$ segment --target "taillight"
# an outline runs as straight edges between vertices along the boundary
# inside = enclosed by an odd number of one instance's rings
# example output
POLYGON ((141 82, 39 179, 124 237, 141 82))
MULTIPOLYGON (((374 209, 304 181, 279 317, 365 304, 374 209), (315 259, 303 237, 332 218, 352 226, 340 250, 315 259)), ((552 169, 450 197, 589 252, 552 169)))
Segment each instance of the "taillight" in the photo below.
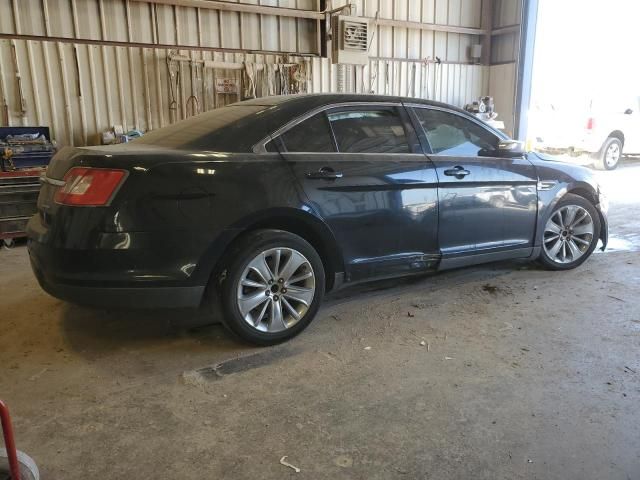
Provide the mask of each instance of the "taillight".
POLYGON ((589 130, 593 130, 595 126, 594 118, 593 117, 589 117, 586 124, 586 129, 589 130))
POLYGON ((65 185, 57 190, 55 197, 55 202, 61 204, 79 206, 103 206, 109 203, 117 190, 127 176, 127 171, 123 170, 80 167, 74 167, 65 174, 64 179, 65 185))

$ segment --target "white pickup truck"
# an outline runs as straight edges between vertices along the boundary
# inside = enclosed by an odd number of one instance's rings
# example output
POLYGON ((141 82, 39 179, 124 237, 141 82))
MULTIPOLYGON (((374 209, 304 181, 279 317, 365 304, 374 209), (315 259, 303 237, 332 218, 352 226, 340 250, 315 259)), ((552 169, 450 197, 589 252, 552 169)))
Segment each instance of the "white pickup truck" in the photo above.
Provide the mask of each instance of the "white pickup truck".
POLYGON ((585 113, 561 113, 554 111, 550 113, 536 112, 531 112, 530 132, 535 144, 535 149, 551 153, 557 153, 588 154, 595 168, 608 170, 612 170, 616 168, 623 154, 628 155, 640 155, 640 97, 616 109, 608 108, 590 109, 585 113))

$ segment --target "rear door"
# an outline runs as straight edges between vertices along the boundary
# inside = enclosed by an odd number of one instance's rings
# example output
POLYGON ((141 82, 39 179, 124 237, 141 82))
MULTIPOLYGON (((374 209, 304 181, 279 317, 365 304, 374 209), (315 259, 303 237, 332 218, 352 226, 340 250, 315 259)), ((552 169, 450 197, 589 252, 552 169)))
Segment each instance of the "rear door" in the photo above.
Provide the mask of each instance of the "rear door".
POLYGON ((433 268, 437 262, 437 182, 434 169, 425 157, 406 112, 402 105, 386 104, 349 104, 316 111, 279 134, 274 143, 291 166, 309 201, 309 206, 329 225, 343 251, 348 280, 387 276, 433 268))
POLYGON ((640 154, 640 96, 634 100, 636 101, 631 103, 636 103, 627 110, 629 113, 623 114, 624 127, 623 131, 625 142, 624 140, 623 152, 627 154, 640 154))
POLYGON ((524 158, 502 158, 480 155, 485 151, 495 150, 500 138, 488 128, 456 112, 440 108, 414 106, 413 110, 417 120, 424 130, 430 152, 429 157, 435 166, 439 181, 439 243, 444 259, 449 258, 485 255, 486 259, 511 257, 528 255, 533 245, 537 213, 537 174, 532 164, 524 158), (504 256, 499 252, 507 252, 504 256))

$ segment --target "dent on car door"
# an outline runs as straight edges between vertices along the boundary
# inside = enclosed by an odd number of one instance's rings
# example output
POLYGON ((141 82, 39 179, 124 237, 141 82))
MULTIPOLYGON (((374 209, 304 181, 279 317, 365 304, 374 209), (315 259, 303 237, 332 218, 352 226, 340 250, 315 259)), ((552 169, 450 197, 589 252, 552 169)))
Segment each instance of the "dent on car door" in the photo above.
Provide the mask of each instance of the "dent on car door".
POLYGON ((291 166, 309 201, 309 205, 331 228, 342 250, 346 268, 347 280, 356 280, 428 269, 437 264, 437 183, 435 173, 424 157, 407 115, 401 107, 385 105, 360 105, 331 108, 319 112, 280 135, 276 143, 291 166))
POLYGON ((435 166, 439 181, 439 244, 444 257, 461 257, 496 253, 498 258, 528 255, 534 239, 537 213, 537 176, 534 166, 525 158, 501 158, 490 152, 495 152, 499 138, 496 134, 472 120, 454 112, 433 108, 414 108, 415 117, 425 132, 430 158, 435 166), (501 256, 500 251, 512 252, 501 256))

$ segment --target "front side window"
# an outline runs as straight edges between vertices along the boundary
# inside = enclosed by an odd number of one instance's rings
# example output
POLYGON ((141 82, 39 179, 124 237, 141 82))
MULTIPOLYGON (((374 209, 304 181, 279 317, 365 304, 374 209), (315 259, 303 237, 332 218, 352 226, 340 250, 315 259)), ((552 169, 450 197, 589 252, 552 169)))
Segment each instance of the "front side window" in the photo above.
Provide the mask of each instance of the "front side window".
POLYGON ((498 138, 493 134, 484 128, 470 120, 458 115, 439 110, 424 108, 414 108, 415 113, 425 132, 433 154, 452 156, 478 156, 481 149, 493 150, 498 142, 498 138))
POLYGON ((402 120, 395 109, 386 109, 351 110, 329 113, 328 116, 339 151, 346 153, 410 153, 410 149, 406 131, 402 120))
POLYGON ((307 119, 296 125, 281 135, 280 138, 287 152, 334 152, 335 150, 328 123, 324 111, 307 119))

